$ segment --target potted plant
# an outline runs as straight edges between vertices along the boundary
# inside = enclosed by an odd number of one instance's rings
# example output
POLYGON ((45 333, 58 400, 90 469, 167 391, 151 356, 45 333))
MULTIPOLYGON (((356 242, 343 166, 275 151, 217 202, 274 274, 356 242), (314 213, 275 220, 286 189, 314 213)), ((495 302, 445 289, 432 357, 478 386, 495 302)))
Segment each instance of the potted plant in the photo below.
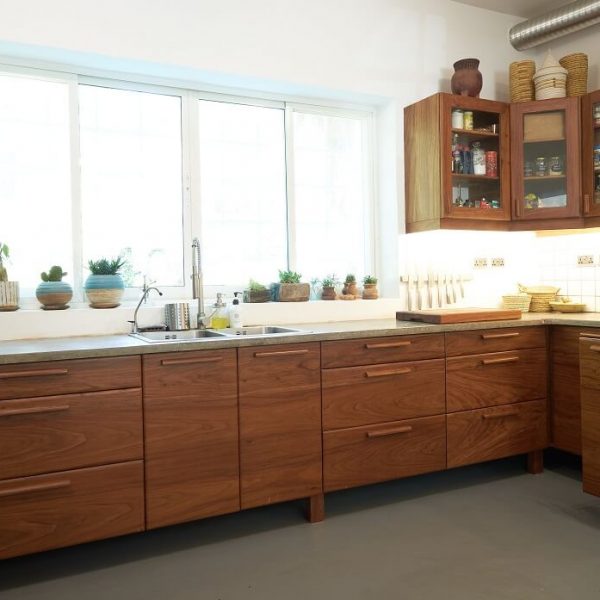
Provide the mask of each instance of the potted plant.
POLYGON ((4 263, 10 257, 10 251, 8 246, 4 243, 0 242, 0 311, 13 311, 19 309, 19 287, 18 282, 12 281, 8 281, 8 274, 4 263))
POLYGON ((342 291, 342 295, 352 299, 357 299, 360 295, 357 286, 356 282, 356 278, 354 274, 347 274, 344 282, 344 286, 342 291))
POLYGON ((324 278, 321 283, 322 287, 321 299, 326 300, 335 300, 337 296, 335 286, 339 283, 335 276, 336 275, 331 274, 324 278))
POLYGON ((124 283, 119 271, 125 265, 125 261, 120 255, 114 259, 102 258, 98 260, 88 260, 88 267, 91 273, 85 281, 84 287, 89 303, 92 308, 113 308, 119 306, 122 297, 124 292, 124 283))
POLYGON ((63 271, 61 266, 55 265, 50 268, 48 272, 42 272, 41 275, 42 282, 36 287, 36 297, 41 304, 44 310, 62 310, 68 308, 68 304, 72 298, 73 292, 72 287, 67 283, 62 281, 62 278, 68 274, 63 271))
POLYGON ((250 278, 248 287, 243 291, 243 299, 244 303, 260 303, 269 302, 271 299, 271 292, 267 287, 250 278))
POLYGON ((372 275, 368 275, 363 278, 363 299, 378 299, 378 294, 377 285, 378 279, 372 275))
POLYGON ((275 283, 271 284, 271 292, 273 301, 286 302, 293 302, 308 301, 310 297, 310 284, 301 282, 301 274, 296 272, 287 270, 285 271, 279 270, 279 283, 275 283))

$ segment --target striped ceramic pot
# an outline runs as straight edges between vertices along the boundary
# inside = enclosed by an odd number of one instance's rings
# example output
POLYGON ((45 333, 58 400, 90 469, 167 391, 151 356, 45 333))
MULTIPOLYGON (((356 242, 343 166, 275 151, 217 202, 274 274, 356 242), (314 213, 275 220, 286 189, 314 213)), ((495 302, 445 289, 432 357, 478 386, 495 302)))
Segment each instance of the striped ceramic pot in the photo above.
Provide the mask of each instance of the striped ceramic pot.
POLYGON ((85 282, 84 288, 89 304, 93 308, 113 308, 119 306, 122 297, 124 293, 124 283, 122 278, 119 274, 111 275, 96 275, 90 274, 85 282))
POLYGON ((62 310, 68 308, 68 304, 72 298, 73 292, 71 285, 62 281, 51 281, 47 282, 41 282, 36 289, 36 297, 41 304, 43 309, 48 310, 62 310))

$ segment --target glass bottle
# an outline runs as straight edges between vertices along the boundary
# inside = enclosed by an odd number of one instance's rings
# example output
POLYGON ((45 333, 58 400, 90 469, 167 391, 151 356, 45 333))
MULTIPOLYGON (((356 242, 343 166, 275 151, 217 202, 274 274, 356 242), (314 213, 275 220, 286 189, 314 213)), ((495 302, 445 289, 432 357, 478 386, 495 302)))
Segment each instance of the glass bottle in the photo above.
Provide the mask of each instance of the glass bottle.
POLYGON ((477 142, 473 142, 471 155, 472 153, 473 174, 478 175, 486 175, 485 152, 481 146, 481 143, 476 141, 477 142))

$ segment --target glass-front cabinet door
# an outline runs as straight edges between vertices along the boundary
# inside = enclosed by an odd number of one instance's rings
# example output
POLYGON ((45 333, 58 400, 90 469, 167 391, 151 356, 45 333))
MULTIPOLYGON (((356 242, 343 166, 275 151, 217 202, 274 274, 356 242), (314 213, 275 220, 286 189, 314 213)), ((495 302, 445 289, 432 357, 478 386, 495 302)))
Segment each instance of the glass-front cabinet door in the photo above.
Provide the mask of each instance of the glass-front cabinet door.
POLYGON ((596 217, 600 216, 600 91, 596 91, 582 97, 582 154, 581 158, 582 164, 582 192, 584 204, 584 216, 596 217))
POLYGON ((562 98, 511 105, 511 134, 513 218, 520 220, 565 218, 581 216, 579 98, 562 98))

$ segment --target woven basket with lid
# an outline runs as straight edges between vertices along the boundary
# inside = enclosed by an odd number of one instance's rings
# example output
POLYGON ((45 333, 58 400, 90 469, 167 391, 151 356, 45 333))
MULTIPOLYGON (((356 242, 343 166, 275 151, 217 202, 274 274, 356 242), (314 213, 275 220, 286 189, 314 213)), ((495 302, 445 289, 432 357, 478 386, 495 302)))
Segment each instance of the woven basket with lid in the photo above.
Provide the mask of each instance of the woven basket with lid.
POLYGON ((550 312, 551 309, 550 302, 555 300, 560 288, 552 286, 524 286, 519 284, 519 290, 523 293, 529 294, 531 297, 530 312, 550 312))

